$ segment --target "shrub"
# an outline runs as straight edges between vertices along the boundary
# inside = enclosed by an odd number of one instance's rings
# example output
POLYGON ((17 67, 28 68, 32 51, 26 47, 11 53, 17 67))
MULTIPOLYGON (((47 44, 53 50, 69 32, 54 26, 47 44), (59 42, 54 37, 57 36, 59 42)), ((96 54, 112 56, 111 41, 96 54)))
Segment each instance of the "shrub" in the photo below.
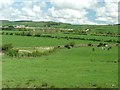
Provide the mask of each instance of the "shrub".
POLYGON ((39 34, 34 35, 37 37, 38 37, 42 36, 39 34))
POLYGON ((42 83, 42 87, 47 87, 48 86, 47 83, 42 83))
POLYGON ((7 35, 10 33, 6 32, 6 36, 7 35))
POLYGON ((88 45, 89 46, 93 46, 90 42, 88 45))
POLYGON ((68 44, 72 47, 76 46, 75 45, 75 42, 71 42, 68 44))
POLYGON ((13 48, 13 45, 11 44, 6 44, 2 46, 2 51, 5 52, 13 48))
POLYGON ((13 35, 12 31, 9 35, 13 35))
POLYGON ((63 46, 69 49, 75 46, 75 44, 76 43, 73 42, 69 43, 63 46))
POLYGON ((18 49, 10 49, 7 53, 7 55, 14 57, 15 55, 15 57, 18 56, 18 49))

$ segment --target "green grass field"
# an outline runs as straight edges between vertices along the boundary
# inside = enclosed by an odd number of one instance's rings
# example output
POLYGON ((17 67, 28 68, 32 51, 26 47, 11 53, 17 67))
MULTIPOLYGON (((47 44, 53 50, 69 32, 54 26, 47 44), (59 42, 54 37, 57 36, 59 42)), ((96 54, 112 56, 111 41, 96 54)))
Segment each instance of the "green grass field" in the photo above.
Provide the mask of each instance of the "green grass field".
POLYGON ((77 48, 60 50, 55 53, 51 54, 53 55, 44 56, 36 58, 17 58, 3 57, 3 87, 7 87, 7 85, 12 88, 13 87, 33 87, 33 86, 37 87, 41 87, 45 84, 46 85, 47 83, 47 87, 53 87, 51 86, 58 87, 78 87, 82 88, 82 87, 86 88, 95 87, 117 87, 118 74, 118 63, 113 62, 116 61, 118 56, 117 55, 117 48, 115 47, 110 51, 104 51, 99 48, 95 48, 95 51, 92 51, 91 47, 83 47, 81 48, 77 48))
POLYGON ((79 40, 72 40, 68 39, 70 40, 64 39, 59 39, 53 38, 55 39, 51 38, 47 38, 39 37, 34 37, 20 36, 16 36, 4 35, 2 36, 3 42, 2 43, 4 44, 11 43, 14 45, 12 46, 19 47, 23 47, 38 46, 54 46, 63 45, 67 44, 71 42, 75 42, 77 44, 82 44, 87 43, 85 44, 92 43, 98 43, 96 42, 91 41, 79 40))
MULTIPOLYGON (((64 46, 69 43, 75 43, 75 45, 86 44, 84 45, 93 44, 105 43, 109 45, 103 51, 102 47, 93 46, 82 46, 69 48, 58 48, 53 52, 49 54, 35 57, 11 57, 7 55, 6 54, 2 56, 2 87, 5 88, 37 88, 117 88, 118 86, 118 48, 119 47, 115 46, 116 42, 103 42, 102 40, 118 40, 118 38, 116 37, 104 36, 93 36, 88 34, 86 35, 70 34, 72 33, 66 34, 65 34, 61 32, 59 33, 50 34, 53 36, 62 37, 75 37, 86 38, 85 40, 81 40, 73 39, 62 38, 58 39, 59 38, 41 37, 30 36, 10 35, 0 35, 1 38, 2 36, 2 45, 8 44, 12 44, 14 48, 23 49, 31 49, 31 50, 36 47, 49 47, 60 46, 64 46), (87 38, 94 39, 101 39, 100 43, 99 41, 93 41, 87 40, 87 38), (110 45, 113 45, 111 49, 107 50, 110 45)), ((56 25, 51 24, 50 28, 72 28, 77 30, 82 29, 90 28, 91 29, 90 33, 99 32, 108 32, 117 33, 117 25, 96 25, 98 26, 92 25, 73 25, 61 23, 60 23, 56 25)), ((39 28, 45 28, 44 26, 54 22, 12 22, 4 21, 2 26, 11 25, 24 25, 39 28)), ((5 30, 4 32, 10 32, 14 33, 15 32, 20 33, 23 31, 16 30, 18 31, 5 30)))
MULTIPOLYGON (((101 47, 94 47, 96 51, 92 51, 92 47, 81 47, 77 48, 67 49, 62 49, 58 50, 51 54, 47 56, 43 56, 34 58, 14 58, 6 56, 3 56, 3 87, 12 87, 10 88, 17 87, 67 87, 74 87, 74 88, 78 87, 82 88, 82 87, 86 88, 95 87, 99 88, 102 87, 117 87, 118 83, 117 81, 118 79, 118 64, 116 61, 118 60, 118 56, 117 47, 112 47, 112 49, 108 51, 109 50, 102 50, 101 47)), ((56 39, 46 38, 37 37, 17 36, 11 36, 7 35, 2 37, 3 41, 3 44, 8 43, 12 43, 15 47, 19 47, 40 46, 53 46, 62 45, 66 44, 70 42, 75 42, 79 44, 88 43, 91 41, 77 40, 73 40, 59 39, 61 40, 56 39)))

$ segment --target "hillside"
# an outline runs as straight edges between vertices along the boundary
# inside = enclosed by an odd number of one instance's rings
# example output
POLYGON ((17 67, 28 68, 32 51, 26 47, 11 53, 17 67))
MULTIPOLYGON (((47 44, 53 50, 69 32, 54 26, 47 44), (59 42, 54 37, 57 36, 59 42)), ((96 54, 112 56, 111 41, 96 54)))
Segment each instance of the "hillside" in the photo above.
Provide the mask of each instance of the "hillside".
POLYGON ((36 27, 47 28, 45 27, 54 28, 63 28, 72 29, 79 30, 90 29, 94 32, 95 31, 96 32, 100 32, 98 31, 103 32, 118 32, 118 25, 74 25, 66 23, 56 22, 49 21, 47 22, 42 21, 38 22, 28 21, 12 21, 2 20, 2 26, 6 26, 17 25, 23 25, 31 27, 36 27))

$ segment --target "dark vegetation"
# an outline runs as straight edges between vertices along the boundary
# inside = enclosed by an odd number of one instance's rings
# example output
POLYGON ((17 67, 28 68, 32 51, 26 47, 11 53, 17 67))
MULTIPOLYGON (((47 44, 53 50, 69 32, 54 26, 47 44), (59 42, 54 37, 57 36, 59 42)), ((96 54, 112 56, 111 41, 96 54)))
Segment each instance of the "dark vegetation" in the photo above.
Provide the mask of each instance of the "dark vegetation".
POLYGON ((6 45, 2 45, 2 49, 0 49, 4 52, 6 52, 12 49, 13 47, 13 45, 11 44, 4 44, 6 45))

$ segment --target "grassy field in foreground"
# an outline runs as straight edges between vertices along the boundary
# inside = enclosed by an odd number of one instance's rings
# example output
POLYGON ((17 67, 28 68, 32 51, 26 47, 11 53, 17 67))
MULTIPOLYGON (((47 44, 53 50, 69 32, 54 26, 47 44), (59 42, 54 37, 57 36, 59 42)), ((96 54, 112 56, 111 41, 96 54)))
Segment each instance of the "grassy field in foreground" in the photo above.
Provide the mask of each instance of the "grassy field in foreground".
POLYGON ((93 52, 91 47, 78 47, 80 48, 65 49, 61 49, 50 55, 46 56, 39 57, 35 58, 14 58, 6 57, 8 56, 3 57, 3 87, 12 87, 10 88, 17 87, 82 87, 88 88, 86 87, 117 87, 118 75, 118 63, 114 61, 116 61, 118 57, 117 47, 112 47, 112 49, 108 51, 107 50, 103 50, 100 48, 95 47, 95 52, 94 50, 93 52))

